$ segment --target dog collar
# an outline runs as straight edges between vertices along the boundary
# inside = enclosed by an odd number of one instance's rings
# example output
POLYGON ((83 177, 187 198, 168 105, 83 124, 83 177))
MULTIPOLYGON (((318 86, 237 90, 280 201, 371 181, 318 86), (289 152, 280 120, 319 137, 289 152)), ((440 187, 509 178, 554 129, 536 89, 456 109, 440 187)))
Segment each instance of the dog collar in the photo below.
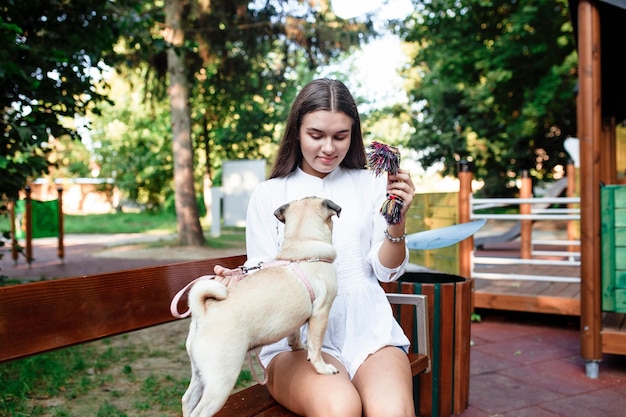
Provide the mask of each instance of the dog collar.
POLYGON ((335 259, 328 258, 324 258, 315 257, 299 260, 295 260, 277 259, 272 261, 266 262, 261 261, 256 265, 250 267, 244 266, 240 266, 236 269, 240 271, 241 275, 245 275, 249 272, 266 268, 270 267, 281 266, 285 266, 289 265, 293 263, 306 262, 320 262, 333 263, 335 259))

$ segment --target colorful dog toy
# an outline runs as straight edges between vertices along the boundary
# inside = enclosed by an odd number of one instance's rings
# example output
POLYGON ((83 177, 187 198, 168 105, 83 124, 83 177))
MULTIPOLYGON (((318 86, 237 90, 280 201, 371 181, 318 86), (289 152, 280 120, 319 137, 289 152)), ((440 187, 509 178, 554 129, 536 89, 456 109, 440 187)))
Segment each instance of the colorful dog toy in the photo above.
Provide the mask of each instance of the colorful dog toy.
MULTIPOLYGON (((393 174, 397 174, 400 164, 400 154, 397 148, 389 145, 374 141, 370 146, 370 150, 368 153, 368 168, 373 171, 376 176, 380 176, 384 172, 393 174)), ((387 194, 387 198, 383 203, 381 207, 380 212, 385 218, 388 224, 396 224, 401 220, 400 212, 403 202, 400 198, 394 195, 387 194)))

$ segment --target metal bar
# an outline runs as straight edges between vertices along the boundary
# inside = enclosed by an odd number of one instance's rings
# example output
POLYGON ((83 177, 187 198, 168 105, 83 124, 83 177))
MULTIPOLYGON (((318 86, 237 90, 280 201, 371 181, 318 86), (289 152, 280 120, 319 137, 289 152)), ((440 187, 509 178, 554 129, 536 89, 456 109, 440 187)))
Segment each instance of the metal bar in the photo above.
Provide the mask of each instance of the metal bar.
POLYGON ((547 204, 545 203, 554 204, 580 203, 580 197, 547 197, 535 198, 531 197, 529 198, 471 198, 471 204, 474 205, 480 203, 486 203, 493 204, 497 203, 501 205, 535 204, 547 204))
POLYGON ((472 279, 477 278, 495 280, 510 279, 514 279, 524 281, 539 281, 552 282, 575 283, 580 283, 580 277, 553 276, 528 275, 522 274, 512 274, 494 273, 490 273, 476 272, 472 271, 472 279))
POLYGON ((558 240, 554 239, 556 240, 532 240, 533 244, 538 245, 562 245, 575 246, 579 246, 580 244, 580 240, 558 240))
POLYGON ((415 308, 415 324, 417 331, 417 353, 428 355, 429 354, 428 337, 428 312, 426 307, 427 301, 425 295, 417 294, 385 293, 390 304, 407 305, 413 305, 415 308))
POLYGON ((580 252, 568 251, 552 251, 548 250, 544 251, 540 250, 533 250, 531 255, 540 256, 552 256, 575 257, 580 257, 580 252))
MULTIPOLYGON (((581 220, 580 208, 531 208, 531 214, 481 214, 474 212, 478 210, 506 206, 518 206, 522 204, 538 205, 563 204, 580 204, 580 197, 508 198, 474 198, 470 196, 470 220, 478 219, 511 220, 519 221, 526 220, 581 220)), ((472 278, 478 278, 498 280, 505 279, 513 279, 533 281, 564 282, 570 282, 575 283, 580 282, 580 277, 546 276, 537 275, 481 272, 474 271, 474 265, 538 265, 561 266, 581 266, 581 261, 573 258, 580 258, 580 252, 546 251, 532 251, 532 256, 562 256, 570 259, 566 260, 524 259, 517 258, 477 257, 473 251, 470 256, 471 272, 472 278)), ((560 245, 581 246, 580 241, 560 240, 532 240, 532 245, 560 245)))
POLYGON ((533 214, 529 215, 515 214, 481 214, 471 213, 469 217, 473 220, 478 219, 488 219, 511 220, 580 220, 580 214, 562 214, 558 215, 533 214))
POLYGON ((479 256, 473 258, 474 264, 489 265, 543 265, 566 266, 580 266, 580 261, 552 260, 531 259, 509 258, 487 257, 479 256))

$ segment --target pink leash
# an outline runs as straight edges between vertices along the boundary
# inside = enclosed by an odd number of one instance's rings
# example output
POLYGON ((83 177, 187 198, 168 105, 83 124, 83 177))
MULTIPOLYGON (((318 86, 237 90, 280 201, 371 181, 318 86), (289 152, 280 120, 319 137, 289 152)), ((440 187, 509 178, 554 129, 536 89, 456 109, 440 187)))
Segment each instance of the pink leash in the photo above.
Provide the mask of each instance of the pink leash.
MULTIPOLYGON (((187 318, 191 313, 190 309, 186 309, 188 310, 181 314, 178 310, 178 305, 182 297, 196 282, 210 279, 214 279, 216 275, 206 275, 195 279, 190 282, 177 293, 172 299, 170 307, 170 311, 173 316, 177 318, 187 318)), ((229 286, 245 277, 248 271, 243 272, 242 267, 227 272, 224 276, 232 276, 231 281, 229 281, 229 286)))

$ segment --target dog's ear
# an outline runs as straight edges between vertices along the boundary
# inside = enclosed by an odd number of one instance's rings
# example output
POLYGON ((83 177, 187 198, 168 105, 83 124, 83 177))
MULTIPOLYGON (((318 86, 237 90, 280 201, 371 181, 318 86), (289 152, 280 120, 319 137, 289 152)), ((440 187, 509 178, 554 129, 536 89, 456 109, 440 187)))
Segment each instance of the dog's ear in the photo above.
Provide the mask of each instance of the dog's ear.
POLYGON ((323 206, 324 206, 333 211, 334 211, 338 218, 340 216, 341 208, 340 206, 339 206, 331 200, 327 199, 326 199, 322 202, 323 206))
POLYGON ((277 219, 283 223, 285 223, 285 220, 284 213, 288 207, 290 203, 286 203, 275 210, 274 214, 277 219))

